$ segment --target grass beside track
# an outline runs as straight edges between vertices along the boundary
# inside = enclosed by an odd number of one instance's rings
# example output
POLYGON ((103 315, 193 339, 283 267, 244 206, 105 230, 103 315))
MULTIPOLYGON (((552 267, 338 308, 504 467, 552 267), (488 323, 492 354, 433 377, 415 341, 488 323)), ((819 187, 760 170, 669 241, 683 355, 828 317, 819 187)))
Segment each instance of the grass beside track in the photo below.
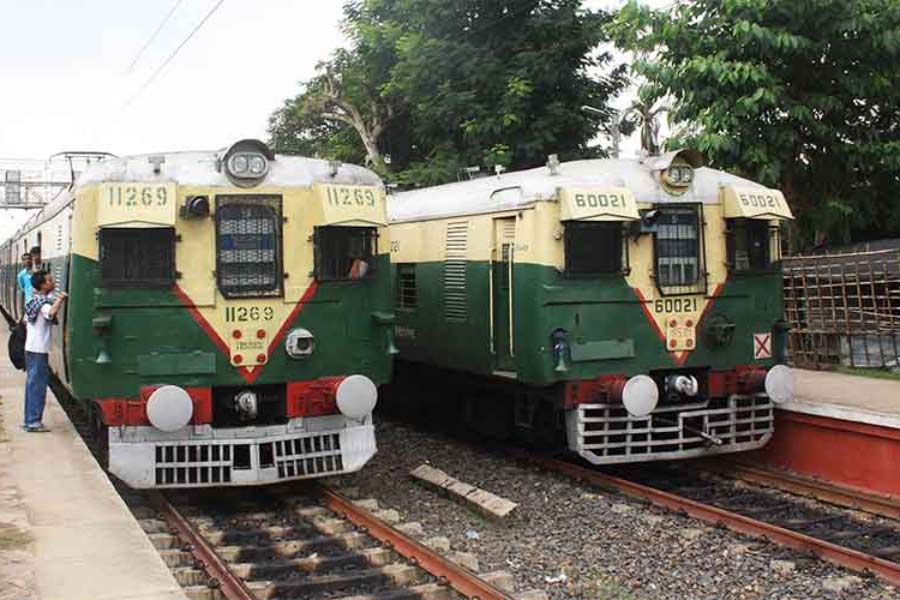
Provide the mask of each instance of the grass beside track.
POLYGON ((844 367, 838 367, 835 371, 839 373, 855 376, 900 381, 900 371, 892 370, 884 368, 844 367))

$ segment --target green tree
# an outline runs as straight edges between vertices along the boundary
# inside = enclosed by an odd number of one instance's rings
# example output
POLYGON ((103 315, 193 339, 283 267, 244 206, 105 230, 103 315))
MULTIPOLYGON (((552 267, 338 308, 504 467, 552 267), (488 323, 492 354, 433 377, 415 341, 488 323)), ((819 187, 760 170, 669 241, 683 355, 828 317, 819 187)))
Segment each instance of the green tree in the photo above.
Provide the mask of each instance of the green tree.
POLYGON ((791 203, 806 241, 818 233, 828 233, 832 242, 900 233, 900 39, 900 4, 895 0, 808 0, 793 2, 770 0, 678 0, 667 10, 653 10, 632 0, 621 10, 607 29, 621 47, 646 58, 634 62, 633 70, 647 81, 643 91, 649 100, 665 98, 673 103, 670 119, 682 128, 668 145, 690 145, 705 153, 713 165, 733 170, 782 189, 791 203))
POLYGON ((300 140, 324 156, 335 156, 343 147, 332 131, 353 127, 372 165, 390 170, 389 177, 406 184, 425 185, 455 180, 464 167, 478 165, 518 168, 543 164, 551 152, 569 158, 602 154, 602 150, 589 144, 599 128, 608 127, 615 117, 607 102, 625 83, 624 68, 609 69, 610 55, 597 51, 609 15, 583 9, 579 0, 355 0, 345 6, 345 29, 351 47, 331 58, 296 98, 290 99, 270 119, 270 134, 274 143, 300 140), (378 123, 380 127, 360 128, 345 117, 354 113, 345 106, 341 117, 336 114, 345 102, 357 110, 361 122, 378 123), (585 115, 578 109, 585 104, 601 108, 601 115, 585 115), (341 73, 340 87, 329 84, 329 73, 341 73), (391 165, 380 165, 375 155, 391 155, 391 165))

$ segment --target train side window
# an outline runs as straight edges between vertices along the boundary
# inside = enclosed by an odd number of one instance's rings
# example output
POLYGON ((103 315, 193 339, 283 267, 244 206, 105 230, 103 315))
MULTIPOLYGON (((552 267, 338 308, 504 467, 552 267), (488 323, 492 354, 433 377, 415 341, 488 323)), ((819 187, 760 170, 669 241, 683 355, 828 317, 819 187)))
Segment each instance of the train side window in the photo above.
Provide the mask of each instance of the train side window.
POLYGON ((101 284, 106 287, 168 287, 175 281, 175 237, 174 228, 168 227, 160 228, 101 228, 99 235, 99 256, 101 272, 101 284))
POLYGON ((734 218, 726 220, 727 259, 729 268, 734 272, 742 272, 766 270, 777 260, 777 249, 773 254, 773 247, 778 248, 778 227, 772 227, 768 221, 759 219, 734 218))
POLYGON ((222 195, 216 197, 216 271, 219 289, 225 298, 279 296, 282 292, 283 273, 281 259, 281 237, 282 225, 280 196, 258 195, 222 195))
POLYGON ((627 258, 623 242, 623 226, 621 222, 593 222, 571 221, 564 224, 565 275, 579 277, 621 273, 627 269, 627 258))
POLYGON ((362 280, 374 271, 374 260, 377 250, 377 229, 372 227, 334 226, 321 226, 315 228, 315 276, 318 281, 362 280))
POLYGON ((706 289, 706 278, 701 227, 702 219, 698 209, 694 207, 668 207, 659 209, 655 222, 655 273, 657 286, 663 293, 671 294, 697 293, 706 289))
POLYGON ((399 309, 412 310, 417 307, 416 265, 414 263, 397 264, 397 305, 399 309))

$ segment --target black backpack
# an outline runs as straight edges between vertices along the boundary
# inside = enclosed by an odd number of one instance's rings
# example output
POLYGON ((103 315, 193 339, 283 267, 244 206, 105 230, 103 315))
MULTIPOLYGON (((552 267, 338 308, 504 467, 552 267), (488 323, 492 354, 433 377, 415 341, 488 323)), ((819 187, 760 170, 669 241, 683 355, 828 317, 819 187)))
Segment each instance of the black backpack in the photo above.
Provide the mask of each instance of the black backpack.
POLYGON ((8 350, 10 359, 15 368, 19 370, 25 370, 25 347, 27 330, 24 320, 17 323, 13 328, 10 334, 8 342, 8 350))

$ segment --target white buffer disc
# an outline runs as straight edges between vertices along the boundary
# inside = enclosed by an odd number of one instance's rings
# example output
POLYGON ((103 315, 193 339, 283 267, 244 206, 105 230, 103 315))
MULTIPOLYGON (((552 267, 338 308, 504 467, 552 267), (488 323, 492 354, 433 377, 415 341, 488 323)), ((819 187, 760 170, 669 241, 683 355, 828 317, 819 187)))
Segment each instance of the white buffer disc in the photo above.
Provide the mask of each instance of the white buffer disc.
POLYGON ((779 404, 790 401, 794 398, 795 384, 795 378, 792 369, 784 365, 774 365, 768 372, 765 379, 765 389, 768 396, 774 403, 779 404))
POLYGON ((636 417, 643 417, 649 415, 657 406, 659 395, 659 391, 656 382, 649 376, 641 374, 630 378, 625 385, 622 394, 622 402, 629 414, 636 417))
POLYGON ((339 384, 336 393, 336 400, 339 411, 350 418, 361 418, 371 413, 377 403, 377 387, 367 376, 356 374, 347 377, 339 384))
POLYGON ((191 398, 185 390, 177 386, 167 385, 157 389, 150 395, 146 409, 149 420, 154 427, 165 432, 173 432, 187 425, 193 414, 193 404, 191 398))

